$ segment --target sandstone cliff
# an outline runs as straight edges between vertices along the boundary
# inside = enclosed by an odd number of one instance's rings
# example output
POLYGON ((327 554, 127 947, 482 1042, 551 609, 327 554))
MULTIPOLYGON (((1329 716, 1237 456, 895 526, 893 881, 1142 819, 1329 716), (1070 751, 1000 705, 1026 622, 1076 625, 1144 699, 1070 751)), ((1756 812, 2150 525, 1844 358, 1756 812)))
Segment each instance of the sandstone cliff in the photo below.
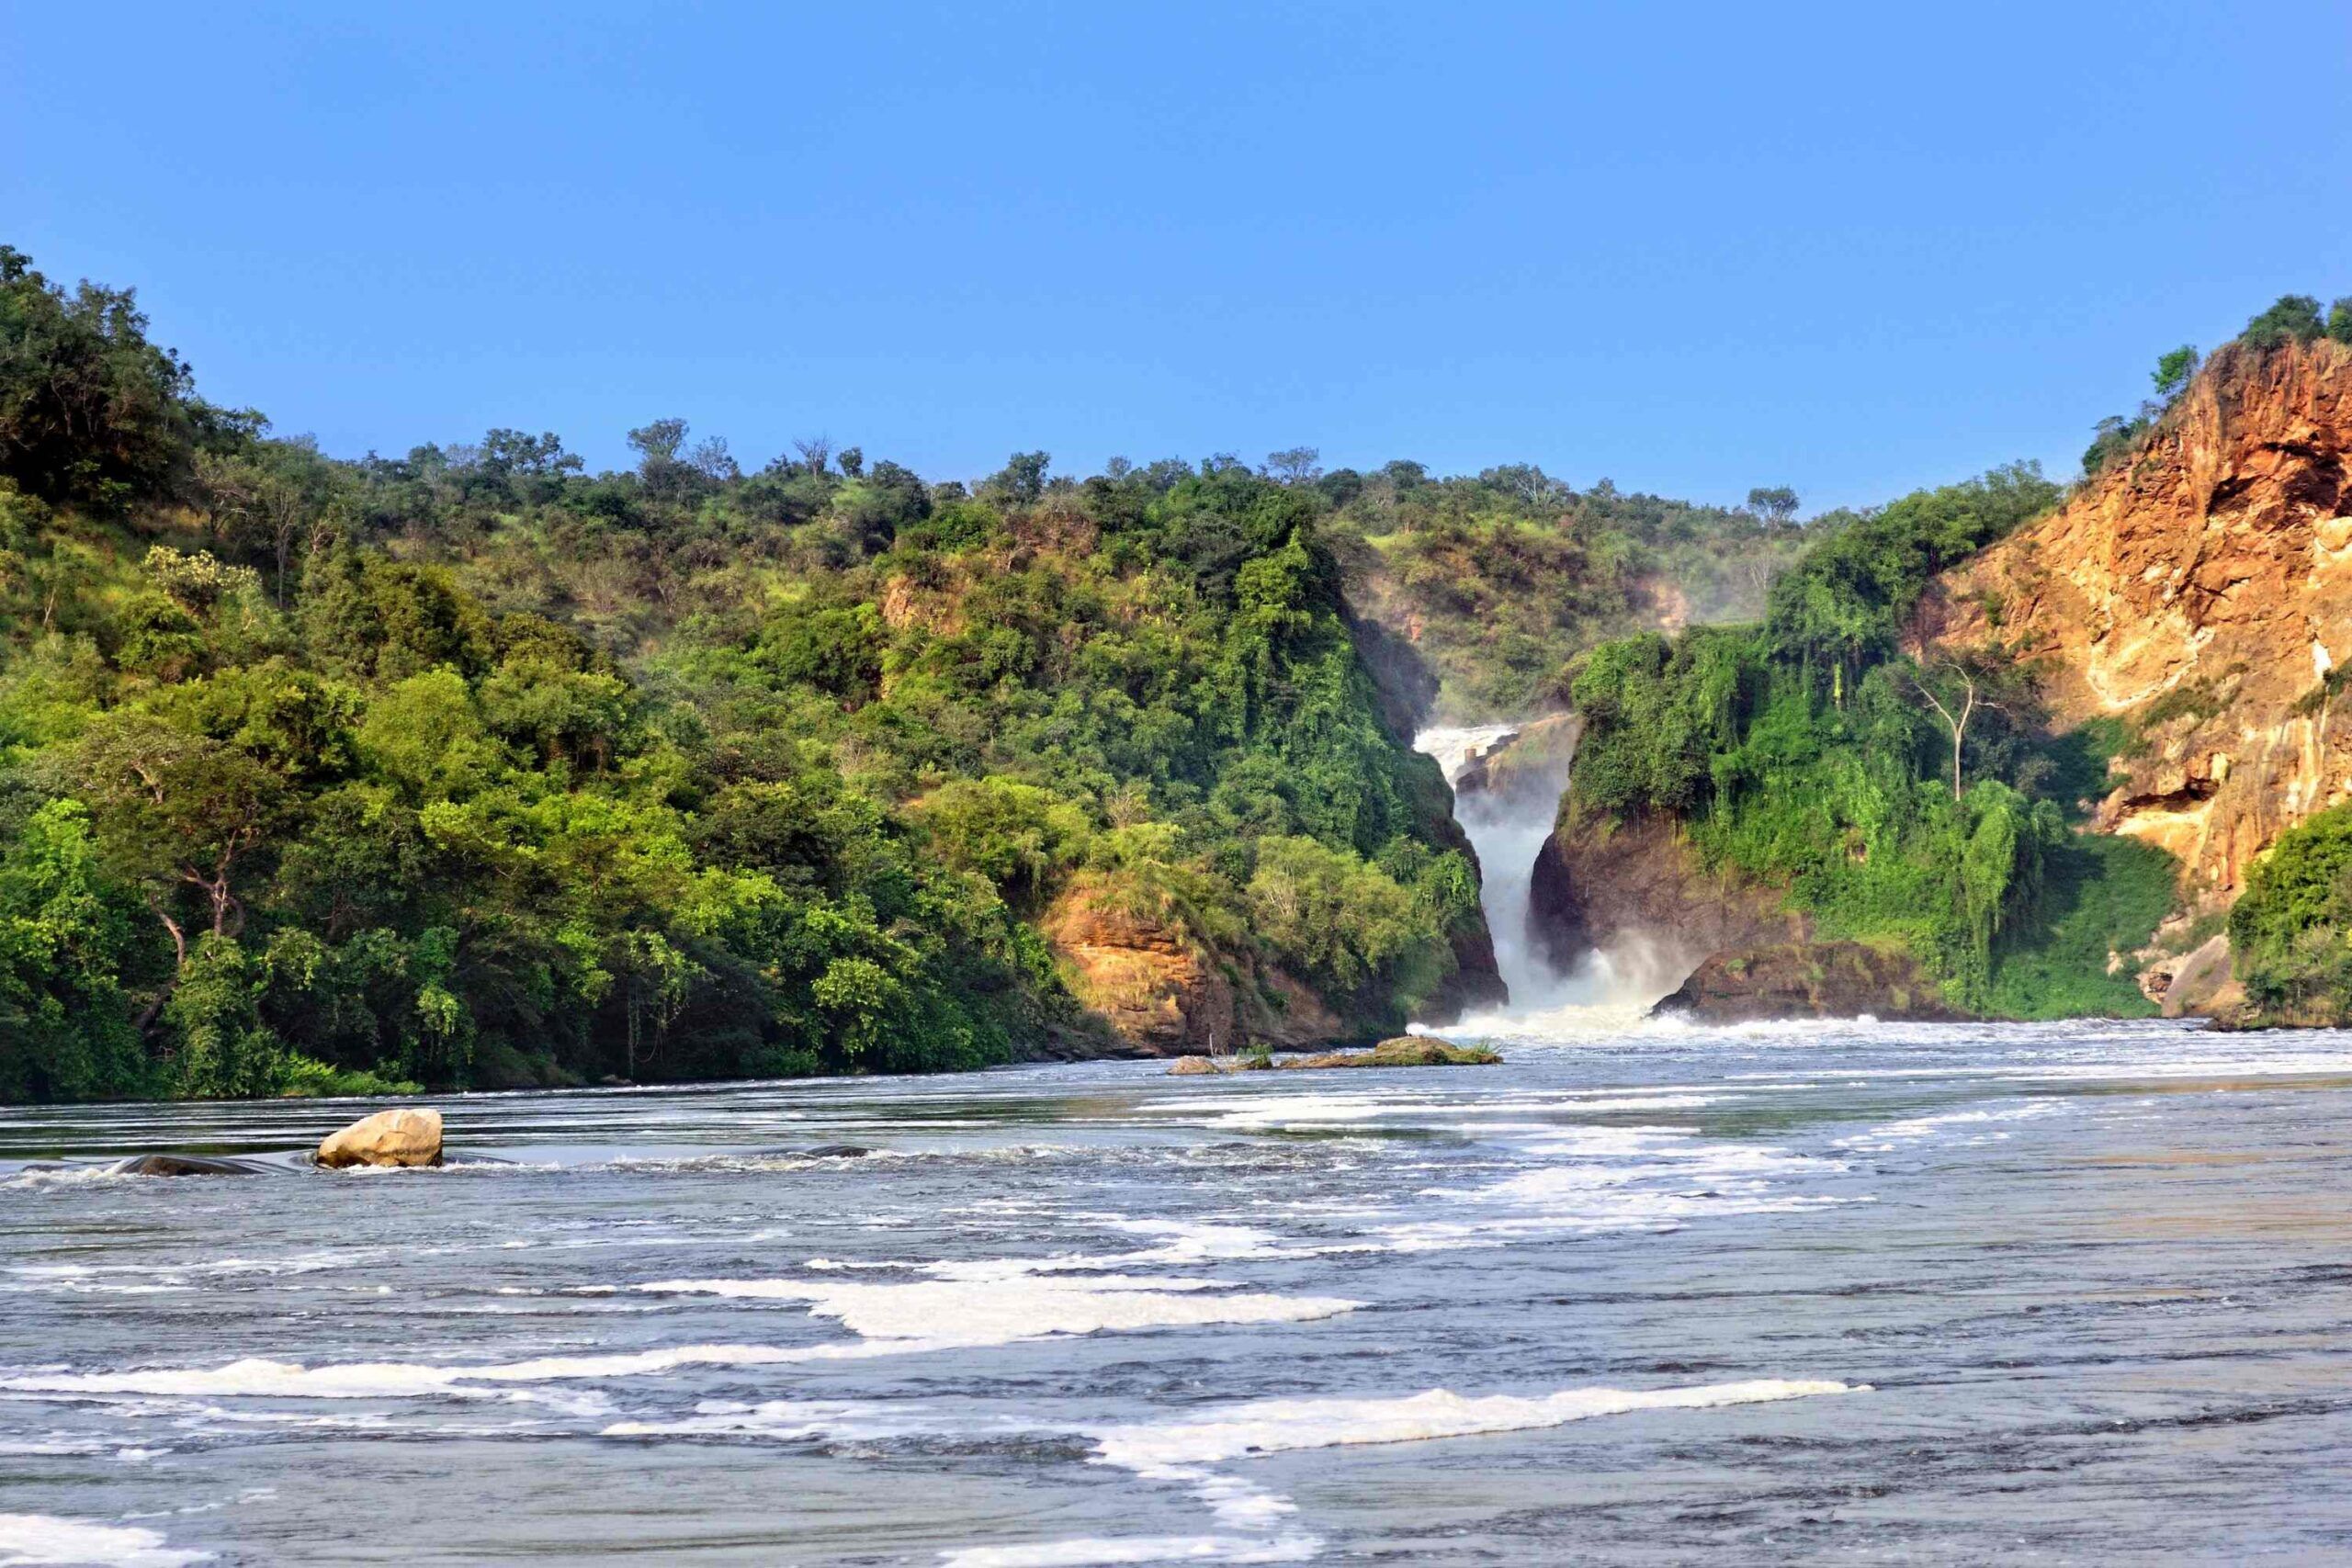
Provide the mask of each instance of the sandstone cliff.
POLYGON ((2352 348, 2324 341, 2259 353, 2235 344, 2222 350, 2133 455, 2117 463, 2056 513, 1997 544, 1939 583, 1919 611, 1917 640, 1943 648, 1995 649, 2035 664, 2060 724, 2120 718, 2132 732, 2095 818, 2099 829, 2143 837, 2183 861, 2186 897, 2209 908, 2233 900, 2249 862, 2288 826, 2352 790, 2352 716, 2339 689, 2352 641, 2352 497, 2345 462, 2352 442, 2352 348))
POLYGON ((1059 897, 1041 923, 1068 986, 1104 1031, 1105 1039, 1064 1042, 1069 1055, 1173 1055, 1262 1044, 1285 1049, 1361 1039, 1367 1032, 1339 1018, 1311 989, 1286 974, 1220 953, 1192 931, 1180 908, 1131 888, 1084 883, 1059 897))

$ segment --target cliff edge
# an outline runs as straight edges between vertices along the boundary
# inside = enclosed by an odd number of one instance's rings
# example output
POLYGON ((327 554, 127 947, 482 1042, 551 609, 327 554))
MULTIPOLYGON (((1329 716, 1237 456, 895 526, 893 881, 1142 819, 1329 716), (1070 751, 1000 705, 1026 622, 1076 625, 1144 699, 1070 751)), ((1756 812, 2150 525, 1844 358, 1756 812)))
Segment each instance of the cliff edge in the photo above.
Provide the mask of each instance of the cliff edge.
POLYGON ((1938 581, 1919 609, 1915 637, 1920 647, 1994 651, 2033 663, 2057 723, 2120 720, 2125 731, 2094 826, 2160 845, 2184 863, 2184 897, 2209 908, 2234 900, 2249 862, 2287 828, 2352 790, 2352 716, 2341 713, 2344 660, 2352 658, 2352 495, 2345 464, 2352 443, 2352 347, 2326 340, 2259 350, 2236 343, 2221 351, 2142 443, 2050 516, 2004 539, 1938 581))

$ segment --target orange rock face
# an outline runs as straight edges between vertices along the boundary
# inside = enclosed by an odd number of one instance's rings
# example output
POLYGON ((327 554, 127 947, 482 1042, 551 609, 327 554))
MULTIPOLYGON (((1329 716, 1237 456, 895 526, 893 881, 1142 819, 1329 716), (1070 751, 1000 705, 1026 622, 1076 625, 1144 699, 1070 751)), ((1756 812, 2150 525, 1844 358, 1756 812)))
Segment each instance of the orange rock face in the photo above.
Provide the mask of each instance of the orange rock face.
POLYGON ((2117 463, 2054 515, 2001 542, 1941 581, 1919 612, 1918 639, 1947 648, 1998 648, 2036 664, 2061 722, 2120 717, 2139 738, 2119 761, 2096 825, 2154 841, 2184 862, 2185 892, 2202 904, 2233 900, 2250 861, 2288 826, 2352 792, 2351 691, 2339 695, 2329 675, 2352 656, 2352 348, 2326 341, 2260 354, 2234 345, 2221 352, 2133 457, 2117 463))
POLYGON ((1320 1043, 1345 1037, 1349 1031, 1312 990, 1279 970, 1260 971, 1245 961, 1218 955, 1193 938, 1176 913, 1118 888, 1081 885, 1060 897, 1041 923, 1074 997, 1138 1055, 1176 1055, 1263 1043, 1282 1047, 1320 1043))

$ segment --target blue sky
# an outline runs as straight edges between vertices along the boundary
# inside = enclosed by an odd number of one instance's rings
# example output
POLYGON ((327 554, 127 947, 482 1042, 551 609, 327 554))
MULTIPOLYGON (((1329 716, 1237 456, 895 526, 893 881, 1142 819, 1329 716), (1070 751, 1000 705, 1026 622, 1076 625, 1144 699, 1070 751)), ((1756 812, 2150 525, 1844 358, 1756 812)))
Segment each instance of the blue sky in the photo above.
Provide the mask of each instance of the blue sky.
POLYGON ((754 465, 819 432, 941 479, 986 473, 1014 447, 1050 449, 1061 472, 1103 461, 1316 446, 1333 467, 1410 457, 1443 472, 1530 460, 1566 479, 1720 500, 1789 482, 1814 506, 1869 502, 2022 456, 2070 474, 2096 419, 2136 403, 2161 349, 2222 340, 2281 291, 2352 294, 2352 7, 2332 4, 1894 6, 1116 5, 220 7, 116 5, 104 12, 0 0, 0 233, 54 276, 129 283, 215 400, 256 406, 340 456, 469 439, 493 424, 555 429, 595 465, 623 462, 628 427, 675 413, 754 465))

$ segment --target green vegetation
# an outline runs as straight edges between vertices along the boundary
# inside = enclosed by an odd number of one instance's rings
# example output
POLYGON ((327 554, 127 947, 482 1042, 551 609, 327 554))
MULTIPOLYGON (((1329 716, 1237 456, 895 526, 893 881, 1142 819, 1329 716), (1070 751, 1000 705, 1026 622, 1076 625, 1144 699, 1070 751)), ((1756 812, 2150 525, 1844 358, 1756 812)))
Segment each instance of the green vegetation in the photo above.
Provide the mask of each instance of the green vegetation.
POLYGON ((2043 734, 2030 682, 2006 660, 1920 666, 1897 648, 1904 624, 1934 575, 2056 503, 2061 492, 2030 467, 2011 467, 1962 484, 1917 493, 1836 528, 1775 583, 1763 625, 1638 637, 1601 646, 1582 661, 1572 688, 1588 725, 1565 814, 1571 831, 1612 819, 1661 815, 1682 823, 1704 861, 1784 886, 1824 938, 1898 943, 1964 1009, 2017 1017, 2150 1011, 2128 974, 2108 975, 2109 954, 2143 946, 2171 903, 2169 858, 2137 844, 2075 836, 2062 809, 2105 770, 2080 738, 2043 734))
POLYGON ((2268 350, 2288 343, 2307 344, 2319 340, 2327 331, 2319 302, 2313 296, 2286 295, 2251 320, 2238 340, 2257 350, 2268 350))
MULTIPOLYGON (((2120 458, 2136 451, 2190 385, 2203 363, 2194 346, 2186 344, 2162 355, 2150 377, 2157 397, 2143 402, 2134 414, 2110 416, 2099 422, 2083 459, 2083 475, 2094 479, 2120 458)), ((2252 319, 2234 343, 2259 354, 2290 344, 2308 344, 2324 337, 2352 345, 2352 296, 2335 300, 2324 316, 2316 297, 2287 294, 2252 319)))
POLYGON ((1151 907, 1232 974, 1293 976, 1366 1035, 1399 1027, 1478 929, 1476 876, 1447 818, 1442 780, 1395 731, 1343 615, 1333 485, 1215 458, 1057 479, 1038 451, 967 490, 814 440, 752 473, 675 419, 632 431, 635 469, 591 475, 554 435, 496 429, 476 445, 343 462, 196 400, 187 367, 153 344, 129 292, 56 288, 14 251, 0 253, 0 1097, 14 1100, 151 1093, 209 1096, 977 1066, 1100 1027, 1073 1002, 1041 927, 1068 891, 1151 907))
POLYGON ((2315 814, 2286 832, 2251 866, 2245 892, 2230 912, 2229 930, 2237 974, 2258 1021, 2273 1022, 2340 1025, 2352 1018, 2352 806, 2337 806, 2315 814))
POLYGON ((1521 716, 1563 705, 1568 660, 1601 640, 1647 627, 1754 618, 1774 577, 1799 555, 1810 533, 1794 522, 1799 498, 1787 487, 1756 488, 1742 509, 1713 507, 1620 491, 1606 479, 1581 492, 1526 465, 1489 468, 1475 478, 1432 479, 1417 464, 1396 463, 1368 476, 1343 471, 1316 480, 1338 508, 1329 534, 1347 569, 1348 597, 1359 611, 1410 642, 1440 680, 1438 715, 1453 720, 1521 716))

